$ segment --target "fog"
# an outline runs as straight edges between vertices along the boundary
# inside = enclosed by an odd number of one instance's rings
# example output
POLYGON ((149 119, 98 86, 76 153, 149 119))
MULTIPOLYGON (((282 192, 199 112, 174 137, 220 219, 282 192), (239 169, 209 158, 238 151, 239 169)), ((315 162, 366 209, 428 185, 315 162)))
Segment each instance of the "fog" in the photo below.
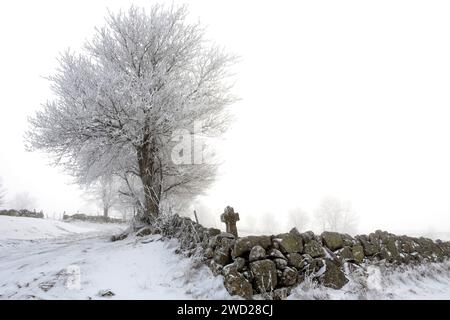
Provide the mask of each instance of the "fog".
MULTIPOLYGON (((331 196, 349 203, 358 217, 358 232, 380 229, 396 232, 425 233, 448 232, 450 224, 450 127, 448 123, 450 116, 450 41, 450 4, 445 1, 381 1, 371 2, 351 1, 189 1, 191 17, 204 23, 209 37, 241 58, 235 69, 235 92, 241 99, 232 106, 236 121, 218 146, 223 162, 217 182, 194 206, 205 223, 219 225, 219 216, 227 205, 232 205, 242 218, 239 224, 245 230, 263 229, 269 225, 281 230, 288 228, 288 211, 296 207, 308 212, 312 223, 316 209, 324 197, 331 196)), ((25 152, 23 138, 29 116, 51 97, 48 81, 42 78, 54 72, 58 53, 70 47, 76 50, 93 34, 95 26, 102 26, 107 7, 114 11, 133 3, 150 8, 154 1, 55 1, 4 1, 0 5, 0 34, 2 41, 0 60, 2 98, 0 112, 0 172, 8 200, 25 191, 34 197, 37 208, 53 216, 65 212, 100 212, 100 208, 83 197, 82 192, 61 169, 50 166, 48 155, 25 152)))

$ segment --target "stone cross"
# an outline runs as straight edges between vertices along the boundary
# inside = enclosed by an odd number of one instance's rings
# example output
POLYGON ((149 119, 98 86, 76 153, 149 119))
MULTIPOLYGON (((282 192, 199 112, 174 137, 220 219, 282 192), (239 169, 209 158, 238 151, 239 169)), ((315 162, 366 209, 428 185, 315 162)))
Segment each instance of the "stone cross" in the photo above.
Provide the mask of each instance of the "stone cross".
POLYGON ((237 229, 236 222, 240 220, 239 215, 239 213, 235 213, 233 208, 229 206, 227 206, 224 211, 224 212, 221 216, 221 222, 224 222, 226 225, 226 232, 232 234, 237 238, 238 238, 238 234, 237 229))

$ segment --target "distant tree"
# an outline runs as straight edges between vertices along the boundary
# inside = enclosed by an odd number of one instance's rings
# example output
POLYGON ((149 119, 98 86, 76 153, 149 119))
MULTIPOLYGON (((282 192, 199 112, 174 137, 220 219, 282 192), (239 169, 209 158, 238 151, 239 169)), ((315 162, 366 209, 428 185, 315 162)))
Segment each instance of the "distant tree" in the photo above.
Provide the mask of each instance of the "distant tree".
POLYGON ((278 217, 272 212, 268 211, 262 214, 262 215, 258 217, 259 224, 259 228, 260 232, 271 234, 275 234, 281 231, 280 224, 280 220, 276 218, 278 217))
MULTIPOLYGON (((80 54, 67 52, 61 56, 57 74, 49 78, 56 98, 48 103, 30 121, 31 127, 28 133, 28 147, 32 150, 43 150, 56 156, 56 163, 62 165, 82 183, 89 183, 96 180, 107 172, 121 175, 133 189, 138 181, 141 186, 127 192, 142 209, 147 220, 159 214, 161 201, 170 196, 197 195, 213 182, 217 165, 195 161, 181 164, 173 160, 173 152, 179 141, 173 141, 182 132, 194 133, 196 124, 202 123, 201 136, 218 136, 227 129, 229 119, 226 107, 235 100, 229 91, 228 71, 235 58, 205 39, 205 33, 198 23, 188 23, 186 7, 166 8, 156 5, 148 12, 133 6, 126 12, 111 13, 107 18, 105 27, 98 29, 92 40, 86 43, 85 50, 80 54)), ((189 154, 191 150, 183 150, 178 153, 189 154)))
POLYGON ((350 202, 344 202, 334 197, 329 196, 322 199, 315 213, 317 221, 322 229, 323 230, 340 232, 352 234, 356 232, 358 220, 358 217, 352 208, 350 202))
POLYGON ((310 220, 310 218, 307 212, 300 208, 293 208, 288 211, 288 227, 295 227, 299 230, 304 232, 307 228, 309 224, 310 220))
POLYGON ((102 206, 103 212, 104 219, 108 218, 110 211, 113 207, 119 203, 119 189, 118 191, 119 186, 116 180, 111 176, 101 176, 98 180, 88 192, 93 195, 93 199, 100 201, 102 206))
POLYGON ((0 207, 2 207, 5 202, 5 195, 6 193, 3 187, 3 184, 0 178, 0 207))
POLYGON ((22 192, 14 195, 9 204, 12 209, 20 210, 24 209, 29 210, 31 211, 35 209, 36 205, 36 199, 27 192, 22 192))

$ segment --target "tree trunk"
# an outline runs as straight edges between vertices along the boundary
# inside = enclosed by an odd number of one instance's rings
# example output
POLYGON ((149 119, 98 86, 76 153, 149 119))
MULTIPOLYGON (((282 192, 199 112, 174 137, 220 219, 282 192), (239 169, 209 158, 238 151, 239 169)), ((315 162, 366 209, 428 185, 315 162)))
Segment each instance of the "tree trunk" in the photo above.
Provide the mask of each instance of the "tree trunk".
POLYGON ((106 221, 108 217, 109 210, 107 206, 104 206, 103 211, 103 216, 106 221))
POLYGON ((154 185, 157 180, 154 176, 155 169, 154 154, 155 152, 151 145, 149 136, 144 137, 145 143, 139 148, 137 153, 138 159, 140 177, 144 188, 145 204, 144 202, 146 213, 149 218, 158 216, 159 212, 159 198, 158 187, 154 185))

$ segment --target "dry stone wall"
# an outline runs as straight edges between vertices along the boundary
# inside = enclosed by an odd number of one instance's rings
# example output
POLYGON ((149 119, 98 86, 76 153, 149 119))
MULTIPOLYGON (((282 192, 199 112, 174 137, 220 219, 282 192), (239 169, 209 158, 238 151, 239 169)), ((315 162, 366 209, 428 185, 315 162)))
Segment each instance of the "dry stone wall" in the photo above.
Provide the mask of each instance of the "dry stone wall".
POLYGON ((0 215, 6 216, 21 217, 40 218, 44 218, 44 215, 42 211, 40 212, 25 210, 15 210, 12 209, 8 210, 0 210, 0 215))
POLYGON ((427 261, 434 262, 442 262, 450 257, 450 243, 422 238, 399 236, 378 230, 371 234, 352 237, 350 235, 333 232, 327 232, 317 235, 310 231, 302 233, 294 228, 290 232, 276 235, 250 236, 235 238, 232 234, 213 228, 206 228, 188 218, 175 215, 153 226, 141 228, 137 233, 138 237, 153 234, 161 234, 165 237, 179 239, 180 243, 179 253, 200 257, 210 268, 214 274, 223 276, 225 286, 231 295, 237 295, 246 299, 252 299, 256 294, 268 299, 285 299, 294 287, 308 277, 328 287, 340 289, 348 282, 347 274, 363 264, 378 262, 393 266, 403 264, 415 264, 427 261))

